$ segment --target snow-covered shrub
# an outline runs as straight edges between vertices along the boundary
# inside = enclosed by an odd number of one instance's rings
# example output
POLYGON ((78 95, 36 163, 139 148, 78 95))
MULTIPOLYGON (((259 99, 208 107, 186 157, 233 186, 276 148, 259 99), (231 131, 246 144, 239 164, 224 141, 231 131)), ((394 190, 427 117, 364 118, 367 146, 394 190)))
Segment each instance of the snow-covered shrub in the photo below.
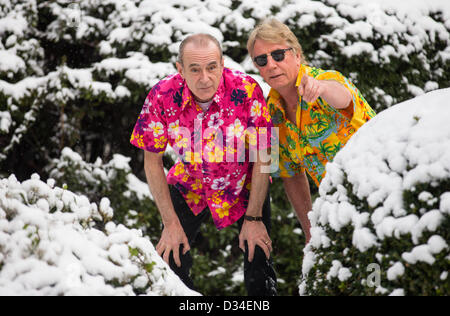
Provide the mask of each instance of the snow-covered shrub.
POLYGON ((450 123, 450 109, 448 105, 450 89, 442 89, 394 106, 380 114, 360 129, 344 148, 327 167, 327 174, 320 187, 320 197, 316 200, 309 216, 312 223, 312 239, 305 249, 302 283, 300 289, 301 294, 335 295, 339 294, 354 295, 450 295, 450 284, 448 273, 450 266, 450 123))
POLYGON ((2 1, 0 7, 0 80, 5 80, 9 82, 17 82, 23 79, 27 76, 43 76, 42 68, 44 63, 44 50, 37 38, 39 33, 37 29, 38 13, 36 1, 2 1))
POLYGON ((53 160, 49 167, 49 176, 56 181, 56 185, 66 186, 70 191, 87 196, 91 202, 100 203, 104 197, 108 198, 114 211, 114 215, 112 219, 116 222, 125 224, 127 227, 141 230, 145 236, 148 236, 155 245, 158 242, 161 231, 161 223, 160 216, 149 190, 148 185, 140 180, 132 173, 129 164, 130 159, 119 154, 115 154, 109 162, 105 163, 98 157, 95 163, 86 163, 79 154, 66 147, 63 150, 60 158, 53 160))
POLYGON ((134 295, 138 294, 157 295, 192 295, 196 294, 184 286, 157 254, 150 241, 142 236, 141 231, 126 228, 111 221, 113 211, 107 198, 103 198, 99 204, 91 203, 86 196, 75 194, 65 189, 54 186, 54 180, 42 182, 36 174, 31 179, 21 183, 13 176, 0 180, 0 295, 134 295), (98 223, 102 223, 102 229, 98 228, 98 223))

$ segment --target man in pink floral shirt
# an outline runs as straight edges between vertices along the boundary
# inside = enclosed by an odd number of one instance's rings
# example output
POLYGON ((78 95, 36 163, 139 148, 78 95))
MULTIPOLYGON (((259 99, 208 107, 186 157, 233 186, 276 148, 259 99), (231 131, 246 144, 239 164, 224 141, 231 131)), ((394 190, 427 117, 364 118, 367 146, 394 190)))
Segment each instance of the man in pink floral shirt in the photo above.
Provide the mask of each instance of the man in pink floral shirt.
POLYGON ((214 37, 202 33, 187 37, 180 46, 179 60, 177 64, 178 73, 162 80, 150 91, 134 129, 131 139, 131 144, 145 150, 145 168, 148 184, 161 215, 164 226, 160 241, 156 247, 157 251, 188 286, 194 287, 188 274, 193 262, 188 252, 202 222, 211 214, 216 227, 220 230, 236 222, 240 227, 239 245, 245 254, 244 269, 245 283, 249 295, 276 295, 276 278, 271 259, 272 243, 270 237, 270 202, 268 196, 269 177, 267 151, 270 147, 272 122, 260 87, 251 77, 224 67, 220 45, 214 37), (179 158, 166 177, 162 162, 162 156, 169 143, 179 158))

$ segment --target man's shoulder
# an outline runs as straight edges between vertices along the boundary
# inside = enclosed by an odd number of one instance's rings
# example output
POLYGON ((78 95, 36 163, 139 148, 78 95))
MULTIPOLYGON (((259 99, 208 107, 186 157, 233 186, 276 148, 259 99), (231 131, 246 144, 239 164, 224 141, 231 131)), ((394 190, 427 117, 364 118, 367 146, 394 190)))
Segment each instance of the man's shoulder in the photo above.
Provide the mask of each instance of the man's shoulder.
POLYGON ((337 70, 333 69, 322 69, 317 67, 311 66, 305 66, 306 73, 310 76, 317 79, 323 80, 340 78, 345 78, 342 74, 342 73, 337 70))
POLYGON ((326 72, 330 71, 332 70, 326 70, 316 67, 315 67, 311 65, 305 65, 304 68, 305 72, 310 76, 314 78, 315 78, 322 74, 326 72))
POLYGON ((226 81, 230 82, 232 86, 240 86, 244 87, 245 85, 252 84, 257 84, 256 80, 249 75, 238 70, 228 68, 224 68, 223 74, 226 81))
POLYGON ((177 91, 183 87, 184 87, 184 80, 179 73, 174 74, 170 75, 160 80, 157 84, 152 87, 151 91, 151 95, 155 96, 158 95, 164 95, 177 91))

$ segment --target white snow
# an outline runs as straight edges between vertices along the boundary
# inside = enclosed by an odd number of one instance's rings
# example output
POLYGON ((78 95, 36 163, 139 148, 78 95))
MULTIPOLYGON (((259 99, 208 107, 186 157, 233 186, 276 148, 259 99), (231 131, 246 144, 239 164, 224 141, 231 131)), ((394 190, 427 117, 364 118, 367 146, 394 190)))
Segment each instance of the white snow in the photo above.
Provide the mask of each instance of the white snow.
POLYGON ((333 260, 332 265, 327 275, 327 280, 331 281, 332 278, 336 278, 337 277, 340 281, 344 281, 351 277, 353 275, 352 274, 348 268, 343 267, 342 263, 337 260, 333 260))
POLYGON ((390 296, 405 296, 404 289, 396 289, 390 294, 388 295, 390 296))
POLYGON ((15 73, 24 72, 26 68, 25 62, 24 62, 22 58, 11 52, 7 51, 1 51, 0 49, 0 72, 10 72, 15 73))
POLYGON ((394 280, 403 275, 405 271, 404 265, 400 262, 396 262, 393 266, 388 269, 387 274, 387 278, 390 280, 394 280))
POLYGON ((352 243, 356 248, 362 252, 364 252, 372 247, 377 245, 377 237, 371 233, 369 229, 366 227, 362 227, 364 228, 356 228, 353 233, 352 242, 352 243))
POLYGON ((12 119, 10 113, 5 111, 0 111, 0 132, 8 133, 9 131, 9 129, 12 124, 12 119))
MULTIPOLYGON (((387 270, 388 279, 393 280, 402 276, 406 266, 422 262, 432 265, 436 262, 435 255, 448 250, 448 242, 438 235, 433 235, 426 243, 421 243, 424 233, 434 233, 449 215, 450 205, 449 191, 438 197, 427 191, 417 192, 418 201, 430 206, 428 210, 423 209, 417 214, 409 214, 407 210, 408 206, 403 205, 403 192, 408 191, 415 192, 417 185, 421 183, 433 183, 450 178, 450 108, 448 104, 450 88, 434 91, 396 105, 380 113, 362 127, 327 166, 327 173, 319 188, 320 195, 316 200, 311 211, 308 215, 312 224, 310 244, 304 249, 305 255, 302 272, 305 276, 319 258, 315 254, 315 249, 322 248, 329 252, 330 242, 323 227, 328 227, 337 232, 347 225, 353 225, 352 245, 362 253, 377 246, 386 238, 404 239, 409 233, 414 247, 405 250, 401 255, 403 262, 397 262, 387 270), (358 211, 355 206, 350 204, 344 182, 344 172, 353 187, 353 192, 360 200, 367 200, 370 207, 375 209, 371 214, 358 211), (365 225, 369 222, 374 226, 374 232, 365 225), (331 188, 336 188, 333 194, 329 194, 331 188)), ((337 276, 341 265, 337 260, 326 278, 337 276)), ((398 289, 390 294, 403 294, 402 289, 398 289)), ((299 289, 304 292, 306 284, 302 284, 299 289)), ((343 271, 341 277, 347 276, 347 272, 343 271)))
POLYGON ((2 268, 0 272, 0 295, 135 295, 134 289, 144 289, 146 295, 199 295, 186 287, 158 255, 149 240, 143 237, 141 231, 129 229, 122 225, 117 225, 107 219, 113 217, 109 199, 103 198, 99 207, 90 203, 88 199, 57 187, 51 187, 36 177, 21 183, 12 176, 7 179, 0 180, 0 264, 2 268), (95 229, 93 219, 97 217, 97 212, 103 214, 102 219, 106 221, 105 232, 95 229), (151 271, 146 271, 141 262, 154 265, 151 271), (135 249, 137 257, 131 254, 130 249, 135 249), (112 281, 120 285, 111 286, 112 281), (136 277, 135 283, 130 282, 136 277))

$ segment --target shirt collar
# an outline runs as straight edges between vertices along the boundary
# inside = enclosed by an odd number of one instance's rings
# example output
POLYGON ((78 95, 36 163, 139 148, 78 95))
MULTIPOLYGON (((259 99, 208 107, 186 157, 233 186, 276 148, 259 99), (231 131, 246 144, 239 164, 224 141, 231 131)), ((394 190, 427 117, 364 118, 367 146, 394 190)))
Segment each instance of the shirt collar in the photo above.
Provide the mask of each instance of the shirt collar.
MULTIPOLYGON (((274 104, 274 105, 284 113, 285 111, 281 101, 281 96, 279 92, 272 88, 271 89, 268 95, 268 100, 274 104)), ((300 67, 296 81, 295 86, 297 87, 300 85, 302 77, 306 72, 307 71, 306 67, 303 63, 300 67)))
MULTIPOLYGON (((217 90, 212 100, 220 105, 220 101, 224 99, 225 95, 225 78, 226 74, 230 71, 228 68, 224 68, 220 82, 217 90)), ((195 100, 194 96, 190 90, 185 80, 183 80, 184 84, 184 87, 182 95, 182 105, 181 109, 182 111, 190 104, 192 104, 192 106, 195 106, 195 103, 191 102, 195 100)))
POLYGON ((278 91, 274 90, 276 89, 271 88, 269 93, 268 96, 268 103, 272 103, 279 109, 284 113, 284 109, 281 103, 281 96, 278 91))

